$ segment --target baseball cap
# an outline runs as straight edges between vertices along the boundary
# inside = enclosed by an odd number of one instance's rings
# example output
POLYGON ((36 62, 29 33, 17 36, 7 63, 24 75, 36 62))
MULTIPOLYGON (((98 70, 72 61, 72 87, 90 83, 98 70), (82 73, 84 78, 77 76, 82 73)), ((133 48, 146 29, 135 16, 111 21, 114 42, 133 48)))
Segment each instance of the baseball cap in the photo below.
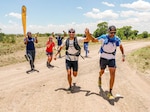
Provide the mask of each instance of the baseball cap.
POLYGON ((109 26, 108 31, 116 31, 116 27, 114 25, 110 25, 112 26, 109 26))
POLYGON ((71 28, 67 31, 70 32, 75 32, 75 29, 71 28))

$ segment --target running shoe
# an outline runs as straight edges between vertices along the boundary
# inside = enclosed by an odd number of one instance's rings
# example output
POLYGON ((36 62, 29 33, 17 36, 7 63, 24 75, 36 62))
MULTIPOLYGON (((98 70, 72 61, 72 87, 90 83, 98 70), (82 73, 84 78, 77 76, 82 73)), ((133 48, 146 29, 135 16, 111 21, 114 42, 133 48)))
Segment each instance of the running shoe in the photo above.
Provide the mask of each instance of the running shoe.
POLYGON ((113 100, 114 99, 114 95, 113 97, 112 93, 109 92, 107 95, 107 96, 109 100, 113 100))
POLYGON ((72 87, 70 86, 68 89, 68 91, 72 91, 72 87))

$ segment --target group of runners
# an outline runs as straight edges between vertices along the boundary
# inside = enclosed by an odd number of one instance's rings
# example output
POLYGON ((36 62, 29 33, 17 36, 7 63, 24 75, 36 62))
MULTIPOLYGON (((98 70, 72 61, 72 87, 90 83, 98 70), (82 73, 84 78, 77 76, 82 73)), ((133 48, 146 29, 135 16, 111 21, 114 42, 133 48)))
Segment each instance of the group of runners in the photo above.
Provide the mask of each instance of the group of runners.
MULTIPOLYGON (((101 53, 99 61, 100 70, 99 73, 98 82, 98 86, 101 87, 102 85, 102 75, 103 75, 106 68, 107 67, 108 67, 110 75, 109 95, 108 96, 109 98, 113 98, 112 90, 113 88, 115 78, 116 64, 116 51, 117 47, 119 47, 122 54, 122 61, 125 61, 124 49, 122 45, 121 41, 119 37, 115 35, 116 33, 116 27, 113 25, 108 27, 108 34, 104 34, 96 38, 91 35, 89 30, 87 27, 85 30, 85 36, 83 37, 76 37, 75 33, 75 29, 72 28, 68 30, 68 37, 63 40, 63 39, 64 38, 59 35, 56 37, 58 46, 57 51, 57 52, 54 56, 53 52, 53 48, 55 48, 55 44, 53 40, 54 36, 53 35, 49 37, 49 39, 46 44, 46 53, 48 57, 47 62, 47 66, 52 67, 54 67, 50 64, 52 60, 53 57, 55 61, 57 58, 57 55, 59 55, 58 57, 61 58, 61 51, 64 46, 66 50, 65 55, 65 62, 67 73, 67 77, 69 86, 68 90, 70 91, 73 89, 72 86, 72 74, 75 78, 77 76, 78 72, 78 60, 80 55, 81 49, 80 45, 81 45, 82 42, 84 45, 85 53, 85 57, 87 57, 89 52, 88 48, 88 44, 90 41, 93 42, 101 42, 101 47, 99 52, 101 53)), ((26 51, 27 55, 32 62, 29 62, 34 64, 31 65, 31 69, 34 69, 34 65, 35 51, 34 42, 37 43, 38 41, 36 37, 34 38, 32 38, 31 32, 28 32, 27 34, 27 38, 25 38, 24 42, 26 45, 26 51)))

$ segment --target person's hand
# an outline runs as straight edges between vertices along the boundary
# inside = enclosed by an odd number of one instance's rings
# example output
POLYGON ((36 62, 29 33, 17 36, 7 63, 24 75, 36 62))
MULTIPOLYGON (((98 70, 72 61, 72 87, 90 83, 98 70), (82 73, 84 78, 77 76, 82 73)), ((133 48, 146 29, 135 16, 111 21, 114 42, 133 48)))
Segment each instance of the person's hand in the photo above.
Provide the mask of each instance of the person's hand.
POLYGON ((54 59, 55 61, 57 58, 55 54, 54 59))
POLYGON ((57 50, 59 49, 55 48, 56 51, 59 51, 57 50))
POLYGON ((124 63, 125 59, 125 55, 122 55, 122 60, 124 63))

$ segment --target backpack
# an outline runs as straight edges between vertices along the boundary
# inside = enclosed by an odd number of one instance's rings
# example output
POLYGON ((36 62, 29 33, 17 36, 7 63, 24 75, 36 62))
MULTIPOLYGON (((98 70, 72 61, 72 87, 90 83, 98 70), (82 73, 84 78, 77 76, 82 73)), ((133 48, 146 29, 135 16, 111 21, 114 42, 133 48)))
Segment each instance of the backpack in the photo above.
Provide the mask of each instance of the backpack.
POLYGON ((77 38, 78 37, 74 37, 74 42, 73 43, 76 50, 78 50, 78 52, 74 54, 69 54, 67 50, 68 50, 69 46, 69 39, 68 37, 65 44, 66 46, 66 55, 79 56, 81 53, 81 48, 78 43, 77 38))
POLYGON ((103 44, 100 49, 100 52, 103 53, 103 52, 107 54, 111 54, 115 55, 116 53, 116 49, 112 52, 108 52, 104 51, 103 47, 109 43, 109 42, 116 46, 116 47, 119 46, 118 40, 119 39, 115 37, 114 41, 113 39, 112 41, 108 36, 107 34, 106 39, 107 37, 107 41, 103 43, 103 44))

